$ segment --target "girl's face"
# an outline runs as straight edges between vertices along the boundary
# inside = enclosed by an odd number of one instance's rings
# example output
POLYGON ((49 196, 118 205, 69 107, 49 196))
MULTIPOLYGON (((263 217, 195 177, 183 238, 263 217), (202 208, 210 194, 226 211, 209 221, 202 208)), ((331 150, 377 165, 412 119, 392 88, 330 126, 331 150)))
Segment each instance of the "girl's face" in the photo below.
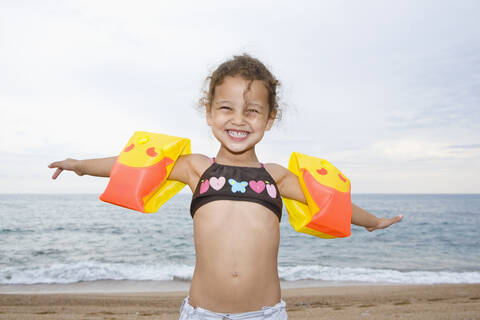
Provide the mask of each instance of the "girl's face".
POLYGON ((210 110, 207 110, 207 122, 217 140, 230 152, 236 154, 245 152, 250 150, 254 151, 254 147, 263 137, 265 131, 270 129, 274 121, 275 114, 269 115, 268 92, 261 80, 252 80, 249 91, 247 88, 250 81, 238 76, 233 77, 229 76, 224 78, 223 82, 215 87, 215 93, 210 110))

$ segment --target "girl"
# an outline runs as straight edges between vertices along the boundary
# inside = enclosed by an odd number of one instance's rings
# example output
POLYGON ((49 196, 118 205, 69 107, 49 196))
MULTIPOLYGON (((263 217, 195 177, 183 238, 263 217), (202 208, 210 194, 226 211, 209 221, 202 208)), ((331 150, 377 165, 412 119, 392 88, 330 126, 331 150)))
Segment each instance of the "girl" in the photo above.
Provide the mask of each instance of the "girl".
MULTIPOLYGON (((193 193, 190 212, 193 218, 196 262, 189 295, 184 299, 180 312, 180 319, 287 319, 285 303, 281 298, 280 283, 277 270, 277 259, 279 243, 279 224, 282 213, 282 201, 280 196, 306 202, 296 176, 287 169, 275 163, 262 164, 257 157, 254 146, 262 140, 265 131, 270 130, 279 112, 276 90, 279 83, 266 67, 259 61, 247 55, 236 57, 220 65, 209 78, 209 89, 201 103, 206 111, 206 119, 215 137, 221 144, 215 159, 199 154, 191 154, 179 157, 168 179, 181 181, 189 186, 193 193), (269 186, 269 193, 236 192, 233 185, 237 181, 249 181, 253 179, 272 181, 274 187, 269 186), (218 191, 214 188, 202 189, 202 182, 213 178, 218 185, 225 184, 218 191)), ((49 168, 58 168, 52 176, 53 180, 64 170, 71 170, 81 176, 85 174, 97 176, 108 177, 116 157, 82 160, 68 159, 50 164, 49 168)), ((364 227, 369 231, 385 228, 401 220, 401 215, 389 219, 379 218, 352 204, 352 223, 364 227)))

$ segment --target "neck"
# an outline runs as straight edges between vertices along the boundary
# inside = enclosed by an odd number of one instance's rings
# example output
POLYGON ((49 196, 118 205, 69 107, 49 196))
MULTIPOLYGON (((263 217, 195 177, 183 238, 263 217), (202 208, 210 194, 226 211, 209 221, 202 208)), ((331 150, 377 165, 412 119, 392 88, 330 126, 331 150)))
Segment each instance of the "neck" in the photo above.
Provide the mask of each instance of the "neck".
POLYGON ((254 148, 241 153, 233 153, 222 146, 216 156, 216 161, 222 164, 230 165, 243 166, 253 166, 258 165, 259 161, 256 155, 254 148))

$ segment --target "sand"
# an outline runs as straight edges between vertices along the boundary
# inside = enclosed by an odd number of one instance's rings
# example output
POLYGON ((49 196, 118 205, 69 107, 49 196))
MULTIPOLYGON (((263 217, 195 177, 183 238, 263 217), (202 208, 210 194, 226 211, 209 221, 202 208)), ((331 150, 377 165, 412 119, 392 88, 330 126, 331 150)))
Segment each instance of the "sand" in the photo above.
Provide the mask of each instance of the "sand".
MULTIPOLYGON (((357 286, 334 286, 306 288, 292 288, 282 289, 282 297, 286 302, 289 319, 453 319, 480 319, 480 284, 461 284, 459 285, 418 285, 392 286, 388 285, 374 286, 367 285, 357 286)), ((131 320, 170 319, 178 319, 180 304, 188 291, 179 291, 175 292, 113 293, 91 293, 5 294, 0 294, 0 319, 127 319, 131 320)))

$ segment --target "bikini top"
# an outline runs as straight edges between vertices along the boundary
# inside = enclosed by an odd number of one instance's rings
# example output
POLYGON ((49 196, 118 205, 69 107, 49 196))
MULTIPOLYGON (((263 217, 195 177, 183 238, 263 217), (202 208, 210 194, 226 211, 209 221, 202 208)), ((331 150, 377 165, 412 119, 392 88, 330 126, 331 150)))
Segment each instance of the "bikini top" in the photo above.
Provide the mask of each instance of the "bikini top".
POLYGON ((280 223, 283 205, 280 194, 273 178, 267 171, 263 163, 260 168, 254 167, 247 167, 224 165, 216 163, 214 158, 211 158, 211 165, 202 175, 193 194, 190 209, 192 219, 198 208, 212 201, 219 200, 233 200, 254 202, 264 206, 272 211, 277 215, 280 223))

